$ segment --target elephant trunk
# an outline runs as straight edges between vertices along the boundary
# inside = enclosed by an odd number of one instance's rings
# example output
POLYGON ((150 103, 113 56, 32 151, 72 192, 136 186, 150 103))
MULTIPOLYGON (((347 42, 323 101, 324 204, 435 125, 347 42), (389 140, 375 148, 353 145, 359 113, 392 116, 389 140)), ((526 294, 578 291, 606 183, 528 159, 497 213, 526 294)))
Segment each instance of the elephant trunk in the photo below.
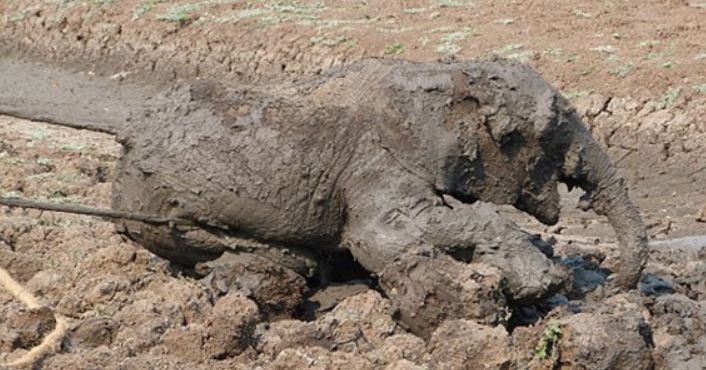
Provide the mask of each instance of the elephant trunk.
POLYGON ((591 136, 579 119, 575 117, 574 123, 581 127, 574 127, 574 140, 569 149, 564 166, 564 174, 568 183, 577 185, 583 189, 586 193, 581 199, 580 205, 584 210, 593 209, 597 214, 606 216, 615 231, 621 250, 621 260, 616 282, 619 287, 626 290, 634 288, 640 279, 641 272, 646 263, 647 257, 647 239, 646 230, 638 210, 628 196, 628 191, 623 179, 617 172, 607 154, 591 136))

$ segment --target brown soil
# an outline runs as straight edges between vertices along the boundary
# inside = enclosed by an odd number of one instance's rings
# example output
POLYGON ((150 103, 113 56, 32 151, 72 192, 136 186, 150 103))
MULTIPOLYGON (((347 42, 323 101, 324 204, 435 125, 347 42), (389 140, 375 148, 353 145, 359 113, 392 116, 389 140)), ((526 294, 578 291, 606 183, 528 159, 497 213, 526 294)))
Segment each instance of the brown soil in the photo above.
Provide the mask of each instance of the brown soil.
MULTIPOLYGON (((496 2, 455 0, 423 1, 256 2, 72 1, 13 0, 0 3, 0 44, 6 52, 71 65, 83 71, 136 80, 144 76, 167 82, 175 78, 212 77, 253 81, 284 79, 311 74, 365 55, 384 55, 415 60, 433 60, 454 51, 459 59, 495 53, 527 61, 568 95, 625 174, 653 239, 650 259, 640 291, 603 299, 598 295, 559 297, 570 302, 553 307, 514 307, 512 331, 463 320, 447 321, 425 342, 397 325, 388 301, 364 285, 343 285, 311 298, 319 307, 316 321, 285 320, 267 322, 255 303, 236 291, 225 294, 196 280, 189 273, 118 237, 109 222, 81 216, 3 208, 0 223, 0 264, 48 305, 71 320, 71 331, 56 355, 45 358, 37 367, 48 369, 103 368, 189 368, 359 369, 470 368, 530 368, 593 369, 636 368, 697 369, 706 366, 703 333, 706 327, 706 240, 676 238, 706 234, 706 225, 698 220, 706 203, 704 154, 706 139, 706 4, 701 0, 624 2, 535 1, 501 5, 496 2), (560 343, 551 339, 554 327, 560 331, 560 343)), ((0 192, 28 197, 109 207, 112 173, 120 149, 111 136, 0 117, 0 192)), ((502 210, 526 228, 556 241, 555 252, 571 265, 581 289, 601 279, 601 268, 613 269, 617 259, 615 237, 603 218, 574 209, 579 192, 565 192, 563 219, 550 229, 511 209, 502 210)), ((0 364, 15 359, 35 345, 53 324, 48 316, 29 312, 0 289, 0 364)))
POLYGON ((96 61, 112 61, 111 69, 129 74, 143 71, 169 78, 203 76, 255 80, 269 80, 318 72, 362 56, 389 56, 415 60, 432 60, 452 54, 462 59, 497 54, 529 62, 559 88, 575 96, 595 92, 610 96, 630 95, 644 99, 660 99, 670 87, 692 96, 706 81, 703 71, 706 60, 706 5, 700 0, 651 0, 632 3, 609 1, 589 4, 584 1, 539 1, 499 3, 488 0, 339 1, 333 2, 311 1, 167 1, 155 0, 93 1, 66 0, 60 1, 17 0, 0 3, 0 33, 3 44, 13 52, 40 52, 44 60, 48 55, 58 61, 92 65, 96 61))

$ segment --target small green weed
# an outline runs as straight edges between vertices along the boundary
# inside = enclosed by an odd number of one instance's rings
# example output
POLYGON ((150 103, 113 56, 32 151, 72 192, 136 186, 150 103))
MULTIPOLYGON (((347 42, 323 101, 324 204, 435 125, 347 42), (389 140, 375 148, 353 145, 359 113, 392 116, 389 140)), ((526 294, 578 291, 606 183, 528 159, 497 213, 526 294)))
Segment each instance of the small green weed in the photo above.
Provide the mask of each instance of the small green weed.
POLYGON ((510 18, 505 18, 507 19, 499 19, 494 21, 494 23, 499 24, 505 25, 509 25, 513 23, 514 23, 514 19, 510 18))
POLYGON ((46 130, 42 128, 36 128, 31 130, 30 135, 31 139, 34 140, 43 140, 47 138, 48 134, 46 130))
POLYGON ((56 167, 55 166, 51 160, 47 158, 42 157, 38 157, 35 161, 36 164, 42 167, 46 170, 50 171, 54 169, 56 167))
POLYGON ((169 8, 166 13, 157 16, 156 19, 162 21, 177 22, 181 24, 185 24, 190 22, 195 19, 191 13, 200 8, 201 4, 197 3, 191 4, 184 4, 174 5, 169 8))
POLYGON ((458 44, 444 43, 446 44, 441 44, 436 47, 435 50, 436 53, 450 55, 458 53, 461 49, 461 48, 458 44))
POLYGON ((603 53, 612 54, 616 52, 616 48, 611 45, 602 45, 595 47, 590 49, 590 50, 603 53))
POLYGON ((461 30, 448 32, 442 34, 439 39, 442 42, 436 47, 435 52, 448 55, 457 53, 461 50, 461 46, 457 45, 457 42, 462 41, 471 36, 478 35, 475 31, 469 27, 465 27, 461 30))
POLYGON ((407 9, 403 9, 403 13, 408 14, 419 14, 424 12, 428 8, 405 8, 407 9))
POLYGON ((47 260, 47 266, 51 269, 55 270, 59 268, 61 265, 62 264, 58 261, 52 258, 51 258, 47 260))
POLYGON ((394 55, 401 54, 404 50, 404 46, 401 42, 397 41, 394 42, 386 46, 384 50, 384 54, 389 55, 396 54, 394 55))
POLYGON ((267 9, 277 13, 302 14, 308 14, 320 12, 324 10, 325 6, 323 2, 318 2, 311 4, 303 4, 297 1, 273 1, 265 5, 265 9, 267 9))
POLYGON ((592 18, 593 16, 592 14, 578 9, 575 9, 569 12, 571 13, 569 14, 573 15, 577 17, 586 18, 592 18))
POLYGON ((23 193, 18 191, 0 191, 0 197, 5 198, 21 198, 23 195, 23 193))
POLYGON ((706 94, 706 84, 699 84, 701 85, 697 85, 693 86, 693 89, 696 93, 701 94, 706 94))
POLYGON ((443 34, 440 38, 440 41, 444 43, 451 43, 464 40, 470 36, 476 35, 475 31, 469 27, 464 27, 462 30, 443 34))
POLYGON ((152 10, 157 4, 165 2, 165 0, 142 0, 138 5, 133 12, 132 20, 134 21, 139 19, 145 14, 152 10))
POLYGON ((623 64, 616 67, 609 71, 610 74, 615 75, 621 78, 625 78, 626 77, 634 70, 635 66, 632 62, 628 62, 628 63, 623 64))
POLYGON ((572 91, 562 92, 562 93, 566 99, 571 100, 573 100, 588 96, 592 93, 592 91, 582 90, 574 90, 576 91, 572 91))
POLYGON ((658 40, 644 40, 646 41, 641 41, 637 46, 643 48, 656 46, 660 44, 661 42, 658 40))
POLYGON ((682 90, 681 88, 674 88, 670 87, 659 99, 656 103, 657 103, 657 109, 665 109, 671 106, 676 102, 680 95, 682 90))
POLYGON ((377 32, 381 33, 396 34, 408 32, 412 30, 414 29, 411 27, 399 27, 391 28, 381 27, 377 27, 377 32))
POLYGON ((437 0, 435 6, 435 7, 440 8, 458 8, 471 6, 473 5, 471 1, 469 0, 437 0))
POLYGON ((550 323, 545 327, 544 334, 542 338, 536 347, 534 353, 535 358, 542 360, 550 357, 556 359, 558 355, 558 349, 560 345, 561 337, 561 329, 557 323, 550 323))
POLYGON ((66 198, 67 195, 60 189, 56 190, 54 190, 50 192, 47 196, 47 199, 52 200, 54 200, 66 198))
POLYGON ((553 59, 557 59, 561 57, 562 53, 562 49, 552 48, 547 48, 541 51, 541 55, 544 57, 548 57, 553 59))
POLYGON ((29 13, 30 9, 24 9, 26 10, 19 11, 15 13, 15 14, 8 17, 8 21, 15 23, 21 22, 25 20, 28 13, 29 13))

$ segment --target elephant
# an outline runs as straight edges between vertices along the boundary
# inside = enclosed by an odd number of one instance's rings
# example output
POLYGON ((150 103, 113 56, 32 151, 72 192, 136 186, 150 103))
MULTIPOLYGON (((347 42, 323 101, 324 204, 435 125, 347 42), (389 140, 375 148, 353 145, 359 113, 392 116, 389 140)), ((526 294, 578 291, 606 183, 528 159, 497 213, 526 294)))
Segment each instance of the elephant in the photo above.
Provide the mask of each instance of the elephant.
MULTIPOLYGON (((558 183, 585 190, 580 205, 608 218, 621 246, 620 268, 609 283, 624 291, 635 287, 646 261, 646 231, 636 206, 632 204, 623 178, 567 100, 528 65, 502 59, 421 63, 372 57, 327 72, 308 80, 275 85, 231 86, 223 82, 204 80, 181 83, 143 101, 132 94, 121 110, 130 112, 124 122, 96 123, 95 129, 114 133, 124 148, 114 173, 113 209, 142 212, 189 220, 193 225, 156 225, 137 221, 117 220, 118 230, 154 253, 175 262, 210 269, 236 265, 241 285, 248 285, 253 294, 300 294, 325 259, 348 252, 366 271, 380 278, 382 289, 398 307, 402 321, 421 332, 428 329, 418 322, 433 305, 436 317, 451 315, 438 307, 459 307, 456 294, 464 283, 441 275, 479 262, 495 267, 503 278, 503 300, 531 303, 557 291, 567 281, 566 273, 544 254, 541 242, 496 212, 495 205, 511 205, 549 226, 558 222, 560 214, 558 183), (420 284, 433 291, 433 284, 412 279, 409 268, 425 263, 429 279, 441 279, 447 292, 433 297, 437 304, 410 302, 404 292, 420 284), (261 287, 265 272, 284 280, 261 287)), ((279 308, 296 306, 296 299, 279 308)))

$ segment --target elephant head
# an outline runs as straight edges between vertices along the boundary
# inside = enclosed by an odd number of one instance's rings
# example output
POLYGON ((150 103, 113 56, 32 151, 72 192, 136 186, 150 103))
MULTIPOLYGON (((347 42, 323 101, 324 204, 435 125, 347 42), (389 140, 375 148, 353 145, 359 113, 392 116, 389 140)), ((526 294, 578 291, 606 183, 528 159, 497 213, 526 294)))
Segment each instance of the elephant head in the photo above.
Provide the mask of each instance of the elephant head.
POLYGON ((619 175, 607 154, 594 139, 570 103, 534 71, 527 66, 504 61, 495 61, 473 69, 464 84, 465 92, 457 93, 450 111, 461 110, 450 115, 473 121, 463 136, 471 138, 464 146, 464 154, 470 159, 464 165, 461 187, 454 189, 461 196, 490 202, 510 204, 532 215, 541 222, 552 225, 558 222, 560 209, 559 203, 558 182, 565 183, 570 188, 577 186, 586 191, 579 205, 584 210, 591 208, 598 214, 606 216, 615 232, 621 248, 621 263, 616 282, 623 289, 633 288, 638 282, 647 257, 647 235, 637 208, 631 201, 623 178, 619 175))

